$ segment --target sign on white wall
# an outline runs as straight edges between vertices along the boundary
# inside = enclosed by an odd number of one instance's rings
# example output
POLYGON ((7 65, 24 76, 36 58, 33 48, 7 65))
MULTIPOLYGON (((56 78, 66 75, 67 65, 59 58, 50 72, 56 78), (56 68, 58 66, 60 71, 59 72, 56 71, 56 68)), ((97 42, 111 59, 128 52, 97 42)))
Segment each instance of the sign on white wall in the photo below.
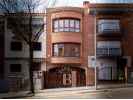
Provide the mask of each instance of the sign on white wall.
POLYGON ((129 77, 133 78, 133 72, 131 72, 131 76, 129 77))
POLYGON ((96 65, 96 60, 95 56, 88 56, 88 67, 93 67, 93 69, 96 65))
POLYGON ((124 56, 123 58, 127 59, 127 66, 130 67, 131 67, 131 56, 124 56))

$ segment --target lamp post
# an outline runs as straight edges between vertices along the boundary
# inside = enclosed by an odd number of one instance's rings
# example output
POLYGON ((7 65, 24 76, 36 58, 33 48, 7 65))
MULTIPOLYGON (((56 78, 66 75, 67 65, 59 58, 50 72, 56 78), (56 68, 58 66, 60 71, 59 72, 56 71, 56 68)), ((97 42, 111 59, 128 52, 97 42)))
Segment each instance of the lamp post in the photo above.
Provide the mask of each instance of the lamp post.
POLYGON ((95 52, 94 51, 95 57, 95 88, 97 91, 97 55, 96 52, 97 53, 96 49, 97 51, 97 44, 96 31, 96 27, 97 29, 96 24, 96 10, 94 13, 94 42, 95 52))

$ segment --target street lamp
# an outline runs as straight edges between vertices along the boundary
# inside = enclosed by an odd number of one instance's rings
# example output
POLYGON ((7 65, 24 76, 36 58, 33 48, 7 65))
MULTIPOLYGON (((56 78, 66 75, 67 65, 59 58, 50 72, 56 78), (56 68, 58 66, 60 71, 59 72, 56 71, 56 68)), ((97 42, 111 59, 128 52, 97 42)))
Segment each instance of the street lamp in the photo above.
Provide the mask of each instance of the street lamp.
POLYGON ((97 51, 96 52, 97 49, 97 40, 96 36, 97 38, 96 32, 97 34, 96 30, 97 26, 96 28, 96 11, 94 11, 94 41, 95 53, 94 51, 95 57, 95 88, 97 91, 97 53, 96 55, 97 51))
MULTIPOLYGON (((95 76, 95 88, 97 91, 97 53, 96 55, 97 51, 96 53, 97 44, 97 40, 96 35, 97 37, 96 32, 97 34, 96 27, 97 29, 96 24, 96 17, 97 13, 95 9, 92 14, 94 17, 94 49, 95 47, 94 54, 94 63, 95 61, 94 65, 95 71, 94 70, 95 76)), ((90 12, 90 9, 88 9, 88 12, 90 12)))

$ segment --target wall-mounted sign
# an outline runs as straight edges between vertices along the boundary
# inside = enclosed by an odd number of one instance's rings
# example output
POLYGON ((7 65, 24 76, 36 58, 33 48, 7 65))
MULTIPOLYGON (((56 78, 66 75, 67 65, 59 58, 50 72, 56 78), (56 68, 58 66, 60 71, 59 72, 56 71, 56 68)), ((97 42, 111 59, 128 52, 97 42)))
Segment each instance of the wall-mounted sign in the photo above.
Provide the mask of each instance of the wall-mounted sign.
POLYGON ((132 71, 130 75, 132 75, 129 77, 133 78, 133 72, 132 71))
POLYGON ((96 67, 96 61, 95 56, 88 56, 88 67, 94 67, 92 68, 96 67))
POLYGON ((131 57, 132 56, 123 56, 123 58, 127 59, 127 66, 130 67, 131 67, 131 62, 132 64, 131 60, 132 62, 131 57))

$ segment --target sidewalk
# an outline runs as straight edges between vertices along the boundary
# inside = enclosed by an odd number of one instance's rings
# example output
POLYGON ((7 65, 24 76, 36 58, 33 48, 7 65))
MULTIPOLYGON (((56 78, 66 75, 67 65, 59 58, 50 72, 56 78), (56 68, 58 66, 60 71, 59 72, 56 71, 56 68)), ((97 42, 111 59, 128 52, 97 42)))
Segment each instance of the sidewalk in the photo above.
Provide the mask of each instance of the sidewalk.
POLYGON ((65 95, 70 95, 80 93, 89 93, 93 92, 91 93, 98 92, 103 92, 114 89, 123 88, 127 88, 132 87, 133 89, 133 84, 109 84, 105 85, 98 85, 97 89, 95 89, 95 86, 90 86, 78 87, 66 88, 62 88, 48 89, 36 91, 36 92, 35 96, 38 97, 50 97, 48 96, 52 97, 50 96, 65 95))
POLYGON ((0 93, 0 99, 9 98, 17 98, 29 96, 33 96, 30 94, 30 91, 22 91, 20 92, 12 92, 4 93, 0 93))
POLYGON ((90 91, 95 91, 103 90, 108 89, 119 88, 132 87, 133 87, 133 84, 105 84, 107 85, 103 84, 105 85, 99 85, 97 86, 97 90, 95 88, 95 86, 89 86, 77 87, 73 87, 69 88, 71 87, 67 88, 55 88, 53 89, 54 88, 50 89, 39 90, 35 92, 38 93, 42 93, 40 92, 44 93, 48 93, 53 92, 54 93, 55 91, 55 93, 59 92, 70 91, 79 91, 86 90, 92 92, 90 91))
MULTIPOLYGON (((79 93, 92 92, 102 92, 108 90, 119 88, 127 88, 132 87, 133 89, 133 84, 110 84, 106 85, 99 85, 98 84, 97 89, 96 91, 95 86, 91 86, 77 87, 67 88, 63 88, 47 89, 35 91, 35 93, 36 91, 35 96, 43 96, 41 95, 45 96, 49 96, 60 95, 68 94, 67 95, 71 94, 70 95, 75 93, 79 93)), ((29 97, 32 96, 29 91, 23 91, 21 92, 16 92, 6 93, 2 93, 0 94, 0 98, 21 98, 29 96, 29 97)))

